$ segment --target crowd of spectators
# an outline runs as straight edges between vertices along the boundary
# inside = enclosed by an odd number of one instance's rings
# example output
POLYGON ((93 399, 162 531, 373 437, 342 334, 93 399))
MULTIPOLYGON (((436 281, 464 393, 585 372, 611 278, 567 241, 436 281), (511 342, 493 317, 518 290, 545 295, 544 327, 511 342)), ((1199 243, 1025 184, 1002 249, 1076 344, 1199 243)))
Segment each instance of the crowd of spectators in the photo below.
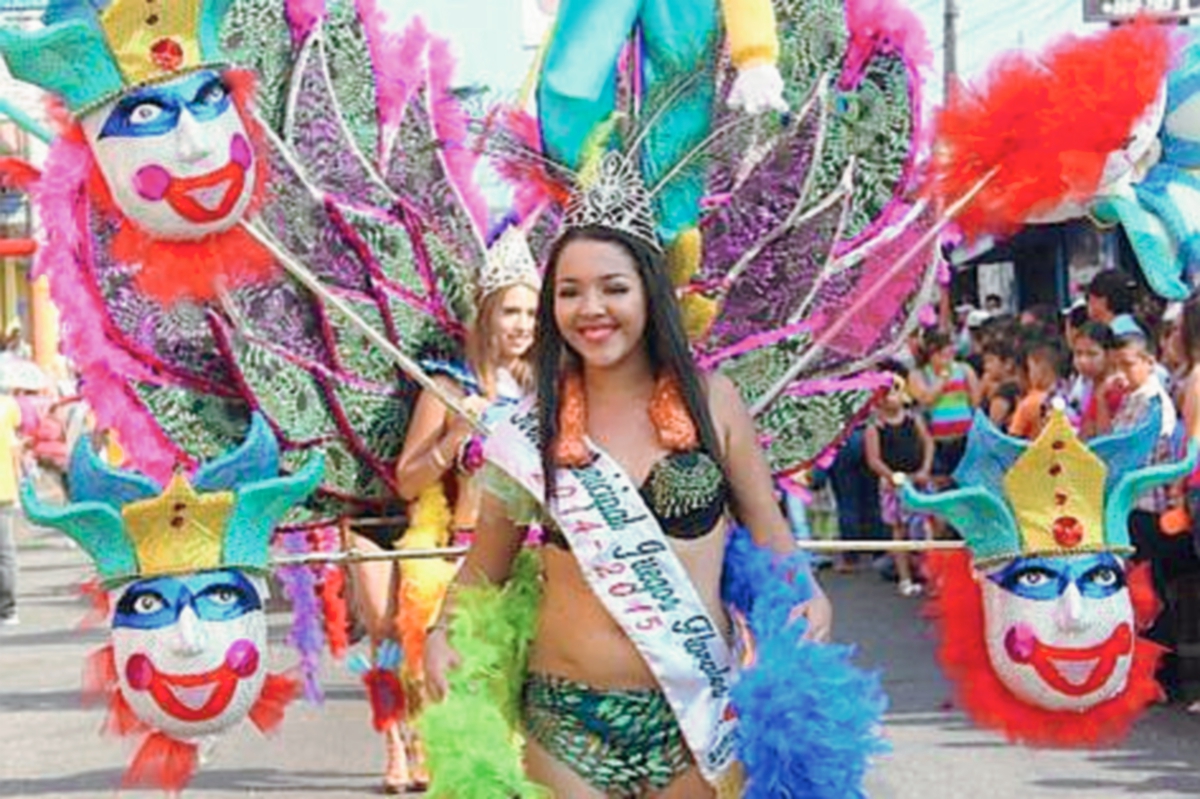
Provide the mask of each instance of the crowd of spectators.
MULTIPOLYGON (((898 509, 892 482, 897 471, 933 491, 948 484, 963 454, 974 414, 981 411, 1010 436, 1036 439, 1053 404, 1061 400, 1082 438, 1089 439, 1138 426, 1156 406, 1161 409, 1156 459, 1180 457, 1189 438, 1200 441, 1200 296, 1182 304, 1161 304, 1124 272, 1112 270, 1097 273, 1081 299, 1063 311, 1046 305, 1028 308, 1017 314, 1004 313, 998 297, 989 297, 984 308, 959 308, 954 325, 920 331, 890 367, 896 382, 865 427, 854 436, 828 471, 842 538, 954 536, 955 532, 926 519, 907 519, 898 509)), ((1141 499, 1129 522, 1137 559, 1148 562, 1167 609, 1149 635, 1169 647, 1175 644, 1178 615, 1197 615, 1200 610, 1174 607, 1176 582, 1200 571, 1200 475, 1141 499)), ((897 581, 902 596, 921 594, 920 567, 903 556, 877 559, 880 570, 897 581)), ((1162 677, 1169 691, 1177 687, 1171 658, 1162 677)), ((840 569, 856 568, 845 558, 836 564, 840 569)))

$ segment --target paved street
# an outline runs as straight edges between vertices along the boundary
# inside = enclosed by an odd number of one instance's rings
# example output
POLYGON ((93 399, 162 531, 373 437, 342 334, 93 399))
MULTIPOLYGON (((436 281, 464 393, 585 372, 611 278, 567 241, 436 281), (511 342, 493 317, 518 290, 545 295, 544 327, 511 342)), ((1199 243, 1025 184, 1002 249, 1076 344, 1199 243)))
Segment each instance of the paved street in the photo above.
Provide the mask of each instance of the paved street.
MULTIPOLYGON (((1177 707, 1154 711, 1122 748, 1100 752, 1037 752, 1008 746, 993 736, 973 730, 959 714, 939 709, 948 692, 934 665, 931 646, 912 600, 902 601, 872 575, 827 578, 838 613, 839 638, 860 641, 864 663, 885 666, 892 707, 887 727, 895 752, 880 762, 867 784, 871 799, 1061 799, 1168 798, 1200 795, 1200 719, 1189 718, 1177 707)), ((97 737, 100 711, 79 708, 79 668, 85 655, 105 639, 102 631, 77 632, 74 627, 84 610, 71 588, 85 573, 83 555, 63 545, 55 533, 22 533, 21 627, 0 632, 0 797, 112 797, 127 754, 122 743, 97 737)), ((368 730, 366 705, 356 684, 339 665, 330 665, 325 676, 329 699, 321 709, 295 705, 278 736, 266 741, 247 729, 228 737, 187 793, 195 799, 229 799, 249 796, 337 799, 375 794, 382 753, 378 739, 368 730)), ((274 619, 277 635, 287 627, 282 614, 274 619)), ((280 646, 275 653, 285 665, 289 652, 280 646)))

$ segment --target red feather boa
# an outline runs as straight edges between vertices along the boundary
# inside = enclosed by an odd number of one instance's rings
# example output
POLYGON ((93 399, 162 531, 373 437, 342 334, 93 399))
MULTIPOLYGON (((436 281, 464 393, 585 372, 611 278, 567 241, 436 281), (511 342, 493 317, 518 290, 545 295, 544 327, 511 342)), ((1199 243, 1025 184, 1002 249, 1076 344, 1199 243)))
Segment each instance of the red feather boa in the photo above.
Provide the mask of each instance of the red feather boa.
POLYGON ((963 196, 997 166, 1000 172, 957 219, 969 239, 984 234, 1011 234, 1029 219, 1048 212, 1068 201, 1085 201, 1096 193, 1107 158, 1124 147, 1134 126, 1156 100, 1174 58, 1176 40, 1169 28, 1143 20, 1089 37, 1068 36, 1039 57, 1024 53, 1009 53, 994 63, 981 86, 958 86, 938 115, 933 178, 935 194, 949 204, 963 196))
MULTIPOLYGON (((1123 738, 1145 708, 1162 698, 1162 691, 1154 676, 1163 648, 1139 637, 1136 642, 1127 687, 1121 694, 1085 712, 1049 711, 1024 702, 1011 693, 995 673, 988 657, 984 633, 982 594, 974 575, 969 555, 965 552, 929 553, 926 563, 935 590, 926 610, 934 618, 939 634, 938 661, 954 686, 957 704, 980 726, 1002 732, 1011 741, 1036 746, 1085 748, 1109 744, 1123 738)), ((1146 570, 1136 566, 1129 571, 1130 592, 1139 629, 1144 629, 1153 619, 1159 607, 1146 570)))

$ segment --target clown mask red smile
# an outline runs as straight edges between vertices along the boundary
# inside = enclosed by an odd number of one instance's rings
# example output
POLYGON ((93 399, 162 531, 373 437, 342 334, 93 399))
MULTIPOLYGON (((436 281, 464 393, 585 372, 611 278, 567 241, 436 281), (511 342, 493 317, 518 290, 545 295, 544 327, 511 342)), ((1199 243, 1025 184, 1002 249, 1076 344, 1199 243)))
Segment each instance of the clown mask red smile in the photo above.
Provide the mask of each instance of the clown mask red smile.
POLYGON ((243 720, 261 692, 267 673, 261 658, 266 646, 266 626, 259 589, 244 575, 235 571, 217 571, 177 578, 165 577, 133 583, 118 599, 113 625, 115 666, 124 697, 139 718, 179 738, 184 739, 217 732, 243 720))
POLYGON ((254 153, 247 129, 221 75, 206 69, 166 83, 136 89, 84 117, 81 124, 101 172, 119 209, 149 235, 172 240, 196 239, 229 229, 238 223, 250 205, 255 187, 254 153))
POLYGON ((998 676, 1015 695, 1037 706, 1061 710, 1085 710, 1115 696, 1125 689, 1133 653, 1135 635, 1134 614, 1122 563, 1110 553, 1066 557, 1020 558, 982 579, 987 651, 998 676))

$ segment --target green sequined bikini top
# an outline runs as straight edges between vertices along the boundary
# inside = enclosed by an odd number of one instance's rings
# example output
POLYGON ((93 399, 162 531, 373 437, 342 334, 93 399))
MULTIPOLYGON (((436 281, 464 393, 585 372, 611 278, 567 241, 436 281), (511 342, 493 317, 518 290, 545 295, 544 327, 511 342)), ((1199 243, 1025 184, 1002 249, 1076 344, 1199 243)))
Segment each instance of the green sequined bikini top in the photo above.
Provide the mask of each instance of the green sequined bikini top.
MULTIPOLYGON (((638 492, 659 523, 665 535, 675 539, 696 539, 704 536, 714 529, 724 512, 730 497, 730 487, 718 463, 702 449, 668 454, 654 464, 638 492)), ((549 526, 545 534, 545 542, 565 549, 567 545, 560 531, 549 526)))

